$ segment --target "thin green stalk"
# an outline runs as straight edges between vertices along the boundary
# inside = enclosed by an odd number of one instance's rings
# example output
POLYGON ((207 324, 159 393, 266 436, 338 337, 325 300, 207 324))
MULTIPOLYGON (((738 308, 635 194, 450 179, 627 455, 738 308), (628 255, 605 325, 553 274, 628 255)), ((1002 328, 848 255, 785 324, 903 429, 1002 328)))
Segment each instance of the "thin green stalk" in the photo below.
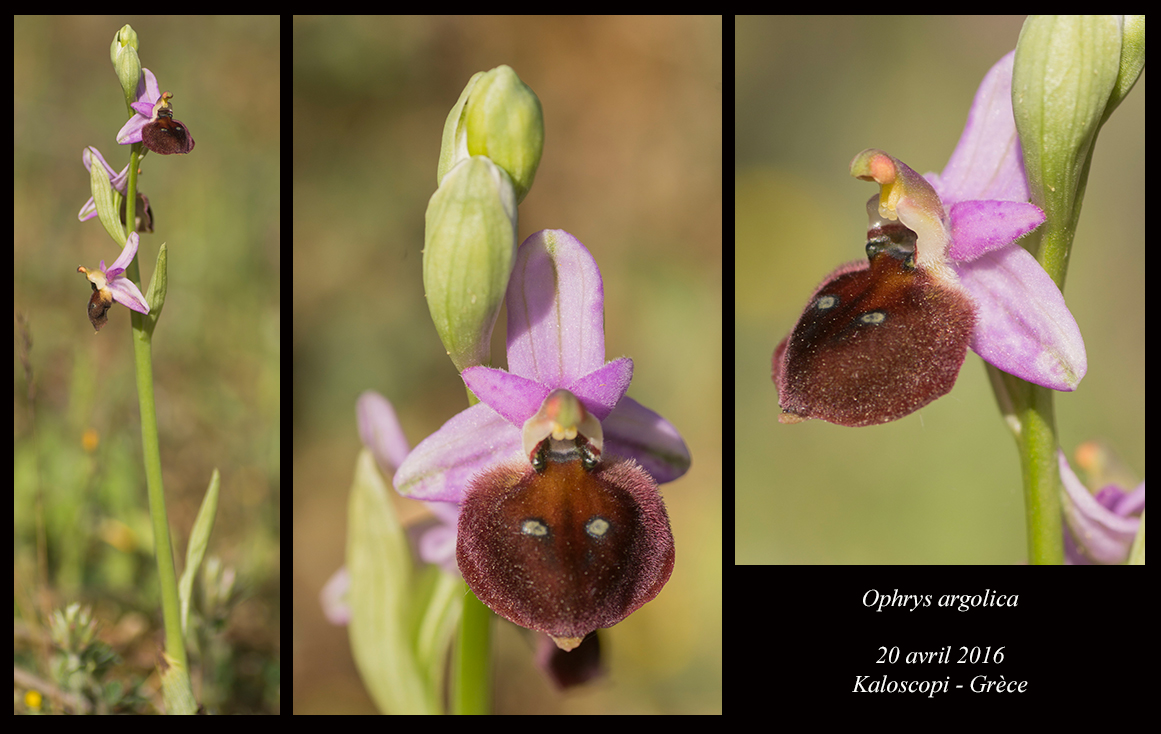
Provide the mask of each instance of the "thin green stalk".
POLYGON ((453 671, 451 709, 454 714, 487 714, 491 712, 491 672, 490 649, 493 612, 480 602, 465 582, 464 589, 466 594, 460 624, 460 632, 455 648, 453 671))
MULTIPOLYGON (((151 332, 145 328, 145 315, 130 309, 141 420, 143 454, 159 578, 166 639, 166 650, 169 665, 177 665, 184 675, 188 675, 188 665, 182 635, 178 589, 165 504, 154 397, 151 355, 151 332)), ((132 145, 126 205, 126 226, 132 231, 135 219, 136 188, 138 167, 141 159, 141 143, 132 145)), ((139 272, 140 252, 126 268, 126 275, 141 288, 142 283, 139 272)))
POLYGON ((1020 412, 1021 434, 1017 438, 1023 473, 1027 531, 1030 563, 1036 565, 1059 565, 1063 563, 1062 510, 1061 506, 1059 469, 1056 455, 1058 442, 1054 414, 1054 397, 1052 389, 1030 384, 1026 388, 1028 392, 1028 405, 1020 412))
MULTIPOLYGON (((1057 456, 1058 444, 1054 407, 1055 390, 1011 378, 1009 382, 1019 426, 1016 437, 1023 472, 1029 563, 1059 565, 1064 562, 1062 520, 1061 486, 1057 456)), ((1074 209, 1068 215, 1050 216, 1044 226, 1026 241, 1026 245, 1062 292, 1067 270, 1076 224, 1088 174, 1087 161, 1082 172, 1074 209)))

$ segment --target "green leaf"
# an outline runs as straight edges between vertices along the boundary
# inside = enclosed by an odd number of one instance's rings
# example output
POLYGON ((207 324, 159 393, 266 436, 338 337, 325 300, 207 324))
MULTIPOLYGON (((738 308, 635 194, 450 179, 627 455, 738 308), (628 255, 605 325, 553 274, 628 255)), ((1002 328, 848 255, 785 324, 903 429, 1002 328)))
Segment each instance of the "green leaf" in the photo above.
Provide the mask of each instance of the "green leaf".
POLYGON ((121 198, 120 193, 113 189, 109 179, 109 175, 96 156, 92 154, 90 161, 91 189, 96 209, 100 220, 106 230, 117 243, 119 247, 124 247, 127 237, 119 217, 121 198))
MULTIPOLYGON (((435 682, 430 676, 432 671, 419 657, 415 642, 420 624, 415 608, 419 595, 413 595, 413 566, 404 531, 395 513, 382 478, 369 451, 365 449, 359 455, 349 501, 347 558, 346 564, 350 579, 351 620, 348 629, 353 656, 368 691, 382 712, 394 714, 434 714, 442 712, 435 682)), ((446 623, 435 621, 437 627, 446 623)))
POLYGON ((166 243, 162 243, 159 249, 156 265, 151 281, 145 296, 150 309, 150 313, 145 318, 147 332, 151 337, 165 302, 167 290, 167 250, 166 243))
POLYGON ((200 508, 192 530, 187 550, 185 567, 179 585, 179 594, 181 606, 181 621, 183 633, 187 630, 187 620, 194 580, 205 554, 214 524, 218 502, 220 483, 219 471, 215 468, 206 494, 200 508))

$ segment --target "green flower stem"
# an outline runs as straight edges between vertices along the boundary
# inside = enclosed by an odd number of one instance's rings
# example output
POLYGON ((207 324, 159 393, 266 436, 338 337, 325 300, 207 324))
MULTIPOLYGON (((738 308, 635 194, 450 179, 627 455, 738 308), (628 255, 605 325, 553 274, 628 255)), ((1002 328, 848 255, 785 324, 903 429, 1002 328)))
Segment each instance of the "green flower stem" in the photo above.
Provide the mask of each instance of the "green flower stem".
MULTIPOLYGON (((1057 457, 1058 444, 1054 410, 1054 390, 1026 382, 1015 391, 1015 404, 1021 430, 1016 436, 1023 472, 1027 530, 1030 563, 1059 565, 1064 562, 1061 494, 1062 490, 1057 457)), ((1029 246, 1039 245, 1033 252, 1044 269, 1063 292, 1071 247, 1087 181, 1091 156, 1083 166, 1074 208, 1061 217, 1049 217, 1037 238, 1030 238, 1029 246)))
POLYGON ((454 714, 487 714, 491 712, 491 668, 490 645, 493 613, 481 603, 465 583, 465 597, 453 667, 452 694, 451 708, 454 714))
MULTIPOLYGON (((185 675, 189 671, 183 640, 177 582, 169 533, 163 485, 154 396, 151 357, 151 330, 146 329, 145 314, 130 310, 141 419, 143 454, 161 593, 166 640, 166 652, 171 666, 176 665, 185 675)), ((137 173, 141 158, 141 143, 132 145, 126 203, 126 222, 131 231, 135 221, 135 212, 137 173)), ((138 262, 142 257, 139 252, 126 269, 126 276, 141 288, 138 262)))
POLYGON ((1055 425, 1053 389, 1025 383, 1026 403, 1018 412, 1022 429, 1017 439, 1023 474, 1029 556, 1029 562, 1036 565, 1046 564, 1059 565, 1063 563, 1062 506, 1061 507, 1059 469, 1056 454, 1058 442, 1055 425))
POLYGON ((1054 391, 1019 379, 990 365, 985 365, 1001 412, 1013 434, 1021 462, 1024 490, 1029 563, 1035 564, 1061 564, 1063 560, 1062 510, 1059 471, 1056 454, 1057 444, 1054 410, 1054 391))
MULTIPOLYGON (((1010 398, 1010 423, 1013 427, 1022 468, 1026 514, 1027 537, 1030 563, 1059 565, 1064 562, 1062 520, 1061 487, 1057 457, 1058 442, 1054 409, 1055 392, 1048 388, 1028 383, 1005 374, 1001 380, 1010 398)), ((1028 238, 1027 246, 1062 292, 1077 218, 1088 173, 1087 161, 1083 171, 1075 209, 1060 217, 1050 217, 1041 231, 1028 238)))

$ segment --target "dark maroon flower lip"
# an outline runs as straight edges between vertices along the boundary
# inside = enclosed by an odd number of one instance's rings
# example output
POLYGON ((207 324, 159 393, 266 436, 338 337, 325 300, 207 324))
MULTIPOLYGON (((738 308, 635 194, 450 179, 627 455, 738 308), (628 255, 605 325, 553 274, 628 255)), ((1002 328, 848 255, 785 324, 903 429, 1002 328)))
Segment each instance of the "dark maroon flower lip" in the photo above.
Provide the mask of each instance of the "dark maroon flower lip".
POLYGON ((546 440, 533 461, 515 460, 478 474, 469 485, 460 515, 457 539, 457 562, 466 582, 484 604, 513 623, 549 634, 562 650, 573 650, 590 631, 615 625, 657 595, 671 576, 675 558, 674 543, 665 507, 655 481, 633 460, 601 461, 580 434, 573 441, 546 440))
POLYGON ((172 97, 171 92, 165 92, 155 105, 153 118, 141 128, 142 140, 146 148, 156 153, 165 155, 190 153, 195 145, 193 138, 184 124, 174 119, 172 108, 169 101, 172 97))

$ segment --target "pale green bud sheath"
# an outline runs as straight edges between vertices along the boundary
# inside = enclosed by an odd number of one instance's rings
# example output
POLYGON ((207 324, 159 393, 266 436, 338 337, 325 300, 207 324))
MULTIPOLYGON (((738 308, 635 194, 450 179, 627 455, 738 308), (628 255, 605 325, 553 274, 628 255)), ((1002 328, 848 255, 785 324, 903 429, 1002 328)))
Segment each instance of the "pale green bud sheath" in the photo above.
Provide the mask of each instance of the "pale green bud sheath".
POLYGON ((470 79, 446 119, 442 135, 440 156, 437 171, 437 187, 441 184, 444 178, 457 164, 470 157, 467 151, 467 141, 466 126, 462 124, 465 104, 475 85, 484 72, 477 72, 470 79))
POLYGON ((514 183, 517 204, 523 200, 531 186, 542 155, 544 140, 543 112, 538 97, 518 76, 510 66, 502 65, 489 71, 475 74, 468 83, 445 122, 438 175, 440 183, 454 166, 469 156, 486 156, 508 173, 514 183))
POLYGON ((114 66, 124 94, 128 102, 134 101, 136 97, 136 91, 141 74, 141 64, 138 54, 138 38, 136 33, 130 25, 126 25, 116 33, 110 48, 110 57, 114 66))
POLYGON ((425 243, 423 263, 425 292, 436 329, 457 370, 489 363, 491 333, 506 292, 516 248, 517 221, 516 202, 512 181, 506 173, 486 157, 473 157, 462 162, 447 174, 429 202, 426 214, 425 243))
MULTIPOLYGON (((1063 286, 1073 236, 1083 200, 1093 146, 1118 86, 1132 88, 1128 80, 1118 81, 1122 74, 1122 23, 1119 16, 1030 16, 1022 29, 1015 56, 1012 91, 1016 124, 1024 154, 1025 169, 1033 202, 1047 214, 1047 226, 1037 234, 1043 238, 1038 259, 1058 286, 1063 286)), ((1130 70, 1135 66, 1130 59, 1126 65, 1130 70)))
POLYGON ((1104 114, 1104 120, 1108 119, 1112 112, 1127 95, 1137 81, 1145 63, 1145 15, 1125 15, 1119 17, 1122 33, 1120 68, 1116 85, 1104 114))

